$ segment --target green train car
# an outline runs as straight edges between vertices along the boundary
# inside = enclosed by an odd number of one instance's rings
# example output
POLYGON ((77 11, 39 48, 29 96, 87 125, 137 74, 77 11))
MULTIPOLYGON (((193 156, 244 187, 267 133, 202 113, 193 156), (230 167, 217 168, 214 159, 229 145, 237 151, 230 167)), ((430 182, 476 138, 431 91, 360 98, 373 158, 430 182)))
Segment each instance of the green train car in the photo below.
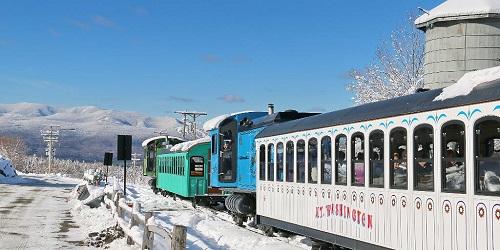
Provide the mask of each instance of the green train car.
POLYGON ((156 169, 157 155, 163 154, 169 152, 169 148, 186 141, 177 137, 169 136, 158 136, 156 137, 148 138, 141 144, 144 150, 143 167, 143 175, 151 177, 148 181, 148 183, 155 193, 157 193, 156 184, 156 179, 157 173, 156 169))
POLYGON ((202 196, 208 193, 208 175, 210 146, 210 142, 208 138, 203 138, 178 144, 172 147, 168 153, 156 155, 156 177, 156 188, 164 195, 180 196, 186 198, 193 198, 196 196, 202 196))

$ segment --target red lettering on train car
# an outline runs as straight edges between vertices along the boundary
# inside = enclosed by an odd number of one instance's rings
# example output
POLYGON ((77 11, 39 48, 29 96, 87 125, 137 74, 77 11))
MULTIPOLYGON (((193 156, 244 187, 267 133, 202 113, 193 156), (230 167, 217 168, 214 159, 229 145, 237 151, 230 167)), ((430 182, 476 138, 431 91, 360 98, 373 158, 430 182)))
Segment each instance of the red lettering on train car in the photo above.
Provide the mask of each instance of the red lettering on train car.
POLYGON ((357 224, 360 224, 360 219, 361 211, 358 210, 357 213, 357 224))
POLYGON ((368 229, 372 229, 373 228, 372 219, 372 215, 368 215, 368 226, 367 224, 368 229))
POLYGON ((356 222, 356 210, 354 209, 352 209, 352 218, 353 222, 356 222))

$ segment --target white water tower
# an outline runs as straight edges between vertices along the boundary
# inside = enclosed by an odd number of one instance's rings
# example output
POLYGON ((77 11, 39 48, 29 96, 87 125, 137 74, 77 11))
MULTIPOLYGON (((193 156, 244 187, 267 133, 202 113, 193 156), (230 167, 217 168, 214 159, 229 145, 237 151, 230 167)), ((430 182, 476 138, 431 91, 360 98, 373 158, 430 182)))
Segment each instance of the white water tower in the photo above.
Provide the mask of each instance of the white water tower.
POLYGON ((500 65, 500 0, 448 0, 430 11, 425 13, 417 19, 415 25, 426 33, 424 77, 425 88, 434 89, 448 86, 454 83, 468 72, 500 65))

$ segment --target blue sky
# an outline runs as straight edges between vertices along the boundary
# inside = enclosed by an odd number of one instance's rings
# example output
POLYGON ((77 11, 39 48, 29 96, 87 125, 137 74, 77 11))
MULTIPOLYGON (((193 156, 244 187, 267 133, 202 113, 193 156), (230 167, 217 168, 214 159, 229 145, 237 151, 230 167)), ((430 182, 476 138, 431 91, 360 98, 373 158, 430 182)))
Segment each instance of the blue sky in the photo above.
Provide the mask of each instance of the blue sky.
POLYGON ((241 110, 264 110, 267 103, 275 103, 277 110, 294 109, 306 111, 330 111, 352 105, 351 96, 344 88, 348 80, 345 73, 350 69, 364 66, 372 60, 375 48, 418 6, 431 9, 439 4, 442 0, 406 0, 310 1, 210 0, 180 1, 43 1, 4 1, 0 10, 0 103, 34 102, 66 107, 70 106, 93 105, 105 108, 140 112, 152 115, 173 115, 172 111, 184 109, 208 112, 210 116, 241 110))

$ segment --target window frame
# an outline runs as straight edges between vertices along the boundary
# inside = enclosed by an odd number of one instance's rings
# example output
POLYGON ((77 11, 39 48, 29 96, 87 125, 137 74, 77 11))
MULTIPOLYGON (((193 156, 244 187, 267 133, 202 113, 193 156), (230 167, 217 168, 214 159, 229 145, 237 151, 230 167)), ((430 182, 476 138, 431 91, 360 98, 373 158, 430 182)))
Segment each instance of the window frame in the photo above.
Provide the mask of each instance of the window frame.
POLYGON ((262 181, 266 181, 266 165, 267 161, 266 156, 266 145, 264 144, 260 144, 258 153, 259 155, 258 161, 259 163, 259 180, 262 181), (263 159, 265 160, 262 160, 263 159))
MULTIPOLYGON (((409 188, 409 171, 408 150, 408 130, 401 126, 400 127, 396 127, 390 130, 389 133, 389 185, 389 189, 402 190, 408 190, 409 188), (406 141, 405 145, 407 154, 406 157, 406 186, 399 186, 393 185, 394 177, 393 164, 395 163, 391 155, 393 152, 393 144, 391 140, 392 134, 398 131, 404 131, 406 135, 406 141)), ((404 162, 404 160, 397 160, 401 162, 396 162, 400 164, 404 162)))
POLYGON ((307 178, 307 183, 312 184, 318 184, 319 182, 319 178, 318 159, 318 151, 319 153, 318 144, 318 140, 316 137, 312 137, 307 140, 307 145, 306 150, 307 148, 307 162, 306 166, 307 178), (316 141, 316 160, 311 159, 311 143, 312 139, 316 141), (311 176, 312 174, 312 167, 314 167, 315 165, 317 173, 316 181, 313 181, 311 176), (313 162, 314 166, 311 166, 312 162, 313 162))
POLYGON ((306 149, 307 151, 306 143, 304 139, 299 139, 298 141, 297 139, 295 150, 296 157, 295 161, 296 167, 296 183, 307 183, 306 180, 307 180, 306 175, 306 170, 307 172, 306 165, 306 149), (303 144, 303 153, 301 153, 304 157, 302 169, 303 169, 303 178, 304 179, 300 178, 301 177, 300 175, 301 173, 299 167, 299 143, 302 142, 303 144))
MULTIPOLYGON (((477 131, 477 126, 481 123, 487 121, 495 121, 499 123, 500 123, 500 117, 489 115, 476 120, 473 125, 473 139, 474 145, 473 143, 474 150, 473 148, 474 172, 473 180, 474 184, 474 194, 476 195, 489 196, 499 197, 500 195, 500 191, 498 192, 484 191, 480 190, 479 185, 479 159, 480 161, 479 152, 480 148, 477 131)), ((500 159, 499 157, 499 161, 500 163, 500 159)))
POLYGON ((284 166, 285 176, 285 182, 295 183, 295 179, 295 142, 291 140, 290 140, 285 143, 284 154, 285 162, 284 166), (290 155, 289 153, 288 146, 291 145, 291 162, 288 161, 290 155))
POLYGON ((191 156, 189 159, 189 163, 190 177, 204 177, 205 175, 205 158, 202 156, 191 156), (202 162, 201 164, 202 166, 202 172, 201 170, 202 175, 193 175, 193 172, 198 173, 199 173, 199 171, 193 170, 193 166, 195 170, 196 168, 192 165, 196 165, 198 164, 193 164, 193 158, 201 158, 202 162))
POLYGON ((276 160, 275 158, 276 164, 276 178, 275 178, 277 182, 284 182, 285 178, 284 179, 285 160, 285 149, 284 144, 283 142, 279 142, 277 143, 276 144, 276 160), (279 152, 278 154, 279 149, 278 149, 280 145, 282 150, 281 157, 279 157, 279 152), (281 179, 280 176, 280 162, 281 164, 281 179), (281 158, 281 162, 280 160, 281 158))
POLYGON ((333 154, 332 141, 332 137, 328 135, 326 135, 321 138, 319 146, 320 152, 320 157, 318 157, 320 162, 320 166, 319 166, 321 174, 320 179, 319 177, 320 184, 330 185, 333 184, 333 170, 334 172, 333 165, 333 154), (323 141, 326 139, 330 140, 329 141, 329 152, 329 160, 328 160, 324 159, 324 155, 323 141), (329 182, 325 182, 325 169, 326 163, 329 161, 330 165, 330 174, 331 174, 329 182))
POLYGON ((267 173, 266 178, 267 181, 275 181, 275 173, 274 175, 275 167, 275 159, 276 161, 275 154, 275 147, 274 143, 270 143, 266 145, 266 169, 267 173))
POLYGON ((368 136, 369 160, 369 169, 368 173, 369 177, 369 187, 376 188, 384 188, 385 180, 385 170, 386 166, 385 161, 385 150, 386 152, 385 143, 385 135, 384 131, 380 129, 376 129, 376 130, 371 131, 369 135, 368 136), (376 135, 377 134, 381 135, 382 145, 381 160, 373 160, 371 156, 373 152, 372 136, 376 135), (373 176, 374 162, 378 163, 382 162, 383 169, 382 178, 382 184, 380 185, 373 184, 373 176))
POLYGON ((347 153, 349 145, 347 140, 348 138, 346 134, 338 134, 335 138, 334 144, 335 150, 335 181, 335 185, 347 186, 348 184, 348 169, 347 153), (338 140, 340 145, 340 139, 341 137, 345 137, 346 148, 344 161, 342 161, 345 165, 345 171, 346 169, 345 178, 345 183, 339 182, 339 173, 338 175, 339 164, 337 163, 341 162, 338 159, 340 151, 341 152, 345 152, 339 150, 339 146, 337 143, 337 139, 338 140))
POLYGON ((366 168, 365 155, 365 137, 364 133, 360 132, 356 132, 351 135, 350 140, 350 160, 351 182, 351 186, 361 187, 365 186, 365 172, 366 168), (355 160, 356 156, 355 155, 355 141, 353 140, 357 137, 361 137, 362 143, 362 160, 355 160), (363 178, 362 183, 356 183, 356 179, 355 172, 356 163, 363 163, 363 178))
POLYGON ((436 178, 435 171, 436 166, 435 165, 435 134, 434 127, 430 124, 424 123, 420 124, 413 129, 412 138, 413 146, 412 150, 413 150, 413 191, 434 192, 435 190, 435 182, 436 178), (421 129, 431 129, 431 135, 433 148, 432 153, 433 151, 433 157, 428 159, 422 158, 417 159, 416 155, 417 145, 415 137, 416 132, 421 129), (423 162, 432 163, 432 188, 430 189, 419 188, 417 181, 417 166, 418 162, 423 162))
MULTIPOLYGON (((441 153, 439 161, 441 172, 441 192, 446 193, 463 194, 467 194, 467 157, 468 151, 466 146, 467 140, 467 132, 466 127, 464 122, 460 120, 452 120, 443 124, 440 129, 440 146, 441 153), (445 174, 446 174, 445 159, 447 159, 443 156, 445 153, 446 141, 443 134, 444 128, 451 125, 458 125, 462 127, 464 133, 463 136, 463 148, 464 152, 462 158, 464 166, 464 190, 451 190, 445 188, 446 179, 445 174)), ((458 156, 451 159, 460 159, 458 156)))

